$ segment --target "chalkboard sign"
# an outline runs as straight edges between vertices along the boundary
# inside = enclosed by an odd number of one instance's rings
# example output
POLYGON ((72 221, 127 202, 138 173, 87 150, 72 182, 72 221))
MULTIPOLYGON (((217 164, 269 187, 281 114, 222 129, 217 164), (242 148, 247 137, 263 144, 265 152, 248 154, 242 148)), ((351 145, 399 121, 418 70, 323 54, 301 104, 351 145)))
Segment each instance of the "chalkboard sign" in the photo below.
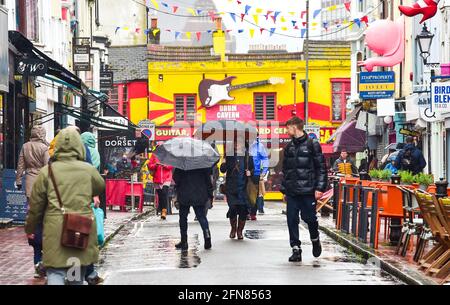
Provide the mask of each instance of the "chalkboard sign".
POLYGON ((4 169, 2 177, 2 185, 0 201, 0 218, 10 218, 14 220, 14 223, 23 223, 25 222, 28 209, 27 199, 25 193, 25 180, 22 184, 23 188, 20 191, 15 188, 15 169, 4 169))

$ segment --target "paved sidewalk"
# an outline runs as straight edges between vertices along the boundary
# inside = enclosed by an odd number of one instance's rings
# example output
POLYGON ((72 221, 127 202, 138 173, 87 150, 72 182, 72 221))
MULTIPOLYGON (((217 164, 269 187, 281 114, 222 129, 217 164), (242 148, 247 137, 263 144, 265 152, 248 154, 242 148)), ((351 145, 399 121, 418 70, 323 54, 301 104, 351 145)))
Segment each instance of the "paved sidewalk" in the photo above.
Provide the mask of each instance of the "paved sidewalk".
POLYGON ((442 282, 435 278, 428 276, 421 270, 419 270, 419 265, 412 260, 412 251, 405 257, 395 254, 395 247, 389 246, 387 242, 383 240, 383 230, 380 234, 380 242, 377 250, 370 248, 365 244, 355 239, 351 234, 347 234, 335 229, 335 223, 331 215, 328 217, 319 217, 319 223, 323 231, 342 244, 350 248, 357 253, 364 256, 376 257, 381 260, 382 267, 389 272, 392 273, 404 281, 412 284, 433 285, 442 284, 442 282))
MULTIPOLYGON (((41 285, 45 284, 45 280, 41 279, 34 279, 33 249, 28 243, 23 226, 18 226, 5 229, 0 229, 0 285, 41 285)), ((152 213, 153 208, 147 206, 143 214, 136 213, 112 211, 108 210, 105 222, 105 230, 106 240, 108 240, 114 235, 126 224, 133 219, 137 218, 148 213, 152 213)))

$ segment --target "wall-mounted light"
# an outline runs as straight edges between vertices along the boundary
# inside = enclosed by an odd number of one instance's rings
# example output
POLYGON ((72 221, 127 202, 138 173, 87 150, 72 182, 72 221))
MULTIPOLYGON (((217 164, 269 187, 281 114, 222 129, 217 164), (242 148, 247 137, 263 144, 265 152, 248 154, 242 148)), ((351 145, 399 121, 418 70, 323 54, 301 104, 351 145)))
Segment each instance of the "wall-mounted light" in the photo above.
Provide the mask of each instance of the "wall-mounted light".
POLYGON ((158 77, 159 81, 162 82, 163 80, 163 74, 159 74, 158 77))

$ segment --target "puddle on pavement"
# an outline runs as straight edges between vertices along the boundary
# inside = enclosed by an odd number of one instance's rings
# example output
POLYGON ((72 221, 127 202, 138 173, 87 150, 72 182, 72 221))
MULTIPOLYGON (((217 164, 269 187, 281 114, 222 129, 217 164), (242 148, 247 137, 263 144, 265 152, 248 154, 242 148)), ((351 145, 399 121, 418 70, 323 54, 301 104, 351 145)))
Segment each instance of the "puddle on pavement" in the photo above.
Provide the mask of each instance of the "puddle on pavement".
POLYGON ((153 236, 149 234, 134 235, 133 226, 128 226, 118 233, 114 238, 101 252, 100 260, 99 264, 101 269, 124 270, 130 270, 142 268, 152 269, 183 268, 195 268, 202 262, 198 254, 200 243, 198 234, 190 235, 188 240, 189 248, 187 251, 182 251, 175 248, 175 244, 179 242, 179 235, 172 235, 166 234, 157 236, 153 236))
POLYGON ((244 237, 251 240, 270 239, 285 239, 285 235, 283 231, 277 230, 255 230, 251 229, 249 230, 245 230, 244 233, 244 237))

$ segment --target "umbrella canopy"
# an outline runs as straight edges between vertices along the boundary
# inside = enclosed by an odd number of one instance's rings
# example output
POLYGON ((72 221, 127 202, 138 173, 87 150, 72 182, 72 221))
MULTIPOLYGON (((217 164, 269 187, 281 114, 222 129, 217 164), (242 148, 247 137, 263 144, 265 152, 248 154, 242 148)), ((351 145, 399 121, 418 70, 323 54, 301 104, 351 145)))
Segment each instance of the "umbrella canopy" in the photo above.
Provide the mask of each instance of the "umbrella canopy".
POLYGON ((166 164, 184 170, 190 170, 211 167, 219 161, 220 157, 219 153, 211 145, 204 141, 187 137, 176 137, 158 146, 154 152, 162 164, 166 164))
POLYGON ((338 130, 336 132, 336 136, 335 140, 333 144, 333 149, 335 153, 345 148, 348 152, 360 152, 365 150, 366 135, 365 131, 360 130, 355 128, 357 121, 352 121, 347 124, 338 130))
POLYGON ((255 140, 258 132, 256 128, 248 123, 230 120, 219 120, 215 121, 209 121, 203 124, 200 128, 195 131, 194 136, 195 138, 208 139, 208 141, 233 141, 238 137, 244 137, 251 142, 255 140))

